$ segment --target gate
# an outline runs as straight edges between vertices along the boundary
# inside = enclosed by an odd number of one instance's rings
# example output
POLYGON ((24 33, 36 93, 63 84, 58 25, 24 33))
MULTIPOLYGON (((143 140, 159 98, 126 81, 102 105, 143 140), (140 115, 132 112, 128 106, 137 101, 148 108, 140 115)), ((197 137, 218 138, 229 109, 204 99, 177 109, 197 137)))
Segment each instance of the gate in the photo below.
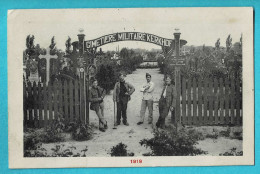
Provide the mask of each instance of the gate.
POLYGON ((77 79, 75 80, 69 80, 50 82, 48 84, 44 83, 37 83, 39 84, 29 82, 23 84, 24 114, 24 126, 29 127, 34 127, 38 128, 45 127, 50 124, 55 120, 62 116, 66 123, 79 120, 83 123, 88 123, 89 119, 87 109, 88 111, 88 100, 83 96, 88 96, 88 90, 84 88, 84 79, 77 79))
POLYGON ((182 78, 180 86, 177 91, 177 97, 175 113, 176 117, 176 121, 178 121, 185 125, 242 125, 242 83, 241 79, 237 78, 225 79, 210 78, 206 79, 198 78, 187 78, 189 79, 182 78))

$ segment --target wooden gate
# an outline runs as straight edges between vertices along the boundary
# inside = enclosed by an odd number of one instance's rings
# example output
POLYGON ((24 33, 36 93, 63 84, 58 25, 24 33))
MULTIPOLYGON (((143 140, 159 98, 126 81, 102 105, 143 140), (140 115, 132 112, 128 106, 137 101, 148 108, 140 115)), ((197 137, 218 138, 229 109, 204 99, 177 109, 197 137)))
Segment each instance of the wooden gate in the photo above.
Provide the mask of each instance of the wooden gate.
POLYGON ((222 79, 212 78, 208 79, 196 78, 187 78, 189 79, 182 78, 179 90, 177 90, 178 95, 177 100, 178 105, 176 105, 175 113, 176 117, 182 124, 187 125, 225 125, 229 124, 234 125, 242 125, 242 83, 240 79, 222 79))
POLYGON ((84 81, 76 79, 77 80, 72 80, 56 81, 53 83, 49 82, 48 84, 40 83, 36 84, 35 81, 32 85, 30 82, 24 83, 23 87, 24 111, 24 126, 31 127, 36 127, 38 128, 45 127, 53 122, 52 121, 60 117, 64 118, 65 122, 70 122, 79 120, 83 123, 88 123, 89 119, 87 110, 88 102, 84 96, 88 96, 88 90, 84 88, 84 81))

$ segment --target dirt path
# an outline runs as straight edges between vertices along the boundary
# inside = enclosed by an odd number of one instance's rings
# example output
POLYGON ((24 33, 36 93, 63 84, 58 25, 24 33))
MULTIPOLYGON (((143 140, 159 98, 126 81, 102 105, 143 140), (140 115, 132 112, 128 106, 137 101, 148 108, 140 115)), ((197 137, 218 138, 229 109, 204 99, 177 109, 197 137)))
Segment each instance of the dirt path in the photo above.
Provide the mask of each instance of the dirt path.
MULTIPOLYGON (((130 125, 126 126, 122 124, 117 127, 117 129, 113 129, 114 109, 112 97, 112 93, 106 96, 104 100, 105 104, 105 118, 108 123, 108 130, 105 132, 100 132, 98 129, 98 119, 94 111, 90 111, 90 124, 94 125, 94 138, 88 141, 78 142, 71 140, 61 143, 69 146, 72 145, 78 149, 74 152, 79 152, 87 146, 88 146, 87 156, 110 156, 109 151, 110 153, 111 148, 121 142, 127 145, 127 149, 135 154, 135 156, 142 156, 143 153, 149 152, 149 150, 144 147, 140 146, 139 141, 145 138, 150 138, 153 136, 152 131, 152 125, 148 125, 147 120, 148 109, 146 112, 145 123, 140 126, 136 125, 139 120, 140 111, 142 94, 139 90, 144 82, 146 81, 145 76, 146 72, 149 72, 152 76, 152 80, 155 84, 154 101, 158 101, 163 85, 163 75, 159 73, 159 69, 138 69, 132 73, 134 74, 130 74, 126 77, 126 81, 130 83, 134 86, 136 90, 131 97, 131 99, 128 104, 127 115, 128 121, 130 125)), ((158 103, 154 103, 154 109, 153 113, 154 115, 153 124, 157 121, 159 115, 158 108, 158 103)), ((46 149, 53 148, 53 143, 44 145, 46 149)))

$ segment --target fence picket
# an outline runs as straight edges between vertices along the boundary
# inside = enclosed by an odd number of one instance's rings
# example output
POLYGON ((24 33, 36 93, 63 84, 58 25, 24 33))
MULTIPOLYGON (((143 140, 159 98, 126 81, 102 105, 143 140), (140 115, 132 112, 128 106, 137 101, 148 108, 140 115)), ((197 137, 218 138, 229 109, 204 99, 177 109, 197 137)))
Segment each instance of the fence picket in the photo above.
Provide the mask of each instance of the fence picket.
POLYGON ((193 83, 192 87, 193 85, 192 89, 193 95, 193 101, 192 99, 193 103, 193 115, 192 120, 193 118, 193 124, 197 124, 198 120, 197 122, 197 83, 196 78, 193 78, 193 83))
POLYGON ((38 104, 39 108, 38 106, 39 112, 39 127, 43 127, 43 117, 42 113, 43 109, 43 100, 42 87, 40 81, 38 84, 38 104))
POLYGON ((229 97, 230 93, 230 89, 229 85, 230 83, 229 79, 226 78, 225 81, 225 124, 229 124, 230 122, 229 111, 230 105, 230 101, 229 97))
POLYGON ((202 106, 204 106, 203 111, 204 111, 203 116, 203 124, 208 124, 208 79, 206 78, 204 79, 203 88, 203 101, 204 105, 202 106))
POLYGON ((187 87, 188 85, 187 92, 188 105, 187 110, 188 108, 187 117, 187 123, 190 124, 191 124, 192 120, 191 113, 191 80, 189 77, 188 82, 188 83, 187 87))
POLYGON ((38 111, 38 95, 37 90, 38 92, 36 83, 34 80, 33 85, 33 106, 34 110, 33 119, 33 127, 39 127, 38 111))
POLYGON ((52 89, 53 87, 50 81, 48 84, 48 105, 49 103, 48 108, 49 114, 48 123, 49 124, 51 124, 53 120, 53 89, 52 89))
POLYGON ((23 108, 24 119, 23 117, 24 121, 23 119, 24 130, 27 126, 27 113, 28 105, 27 107, 28 101, 27 93, 26 90, 27 92, 26 87, 27 89, 25 82, 23 82, 23 104, 24 110, 23 108))
POLYGON ((43 86, 43 98, 44 102, 43 103, 44 107, 43 105, 44 111, 44 126, 46 129, 48 122, 48 117, 47 113, 48 105, 47 100, 48 98, 47 93, 48 95, 47 90, 46 84, 44 81, 43 86))
POLYGON ((79 94, 78 89, 79 91, 78 84, 78 80, 75 80, 75 88, 74 86, 75 92, 75 114, 77 121, 79 118, 79 104, 80 106, 79 101, 79 95, 78 97, 79 94))
POLYGON ((213 83, 211 78, 209 81, 209 87, 208 92, 209 96, 208 94, 209 102, 209 124, 212 125, 213 123, 213 96, 214 98, 213 91, 213 83))
POLYGON ((58 85, 56 81, 53 83, 53 99, 54 113, 54 119, 56 120, 58 117, 58 85))
POLYGON ((58 93, 59 93, 58 97, 59 95, 58 100, 58 112, 60 116, 64 118, 64 110, 63 112, 64 107, 62 106, 64 106, 63 99, 63 87, 62 82, 58 81, 58 86, 57 84, 58 88, 58 93))
POLYGON ((74 121, 74 105, 73 98, 74 100, 73 95, 73 86, 74 86, 72 81, 70 79, 69 84, 69 106, 70 110, 69 119, 70 121, 74 121))
POLYGON ((218 80, 216 77, 214 80, 214 98, 213 102, 215 103, 213 103, 214 109, 214 117, 213 121, 214 119, 214 124, 219 124, 219 118, 218 114, 219 106, 219 90, 218 92, 219 87, 218 87, 219 85, 218 80))
POLYGON ((186 84, 187 82, 185 78, 183 78, 182 81, 182 122, 183 124, 187 124, 186 108, 186 102, 187 104, 186 97, 186 84))
POLYGON ((231 113, 231 124, 234 124, 234 117, 235 103, 235 83, 234 78, 231 78, 231 107, 230 105, 231 113))
POLYGON ((64 81, 64 94, 63 92, 64 96, 64 109, 65 121, 68 122, 69 118, 69 107, 68 103, 69 97, 68 85, 67 81, 64 81))
POLYGON ((202 125, 203 120, 201 119, 203 119, 202 114, 202 82, 200 77, 199 76, 198 83, 198 124, 201 125, 202 125))
POLYGON ((241 99, 240 95, 241 97, 240 92, 240 81, 238 77, 236 80, 236 117, 235 121, 236 119, 236 124, 239 125, 240 123, 240 105, 241 99))
POLYGON ((33 97, 32 90, 32 86, 31 82, 28 82, 28 105, 29 115, 28 126, 30 127, 34 126, 32 125, 33 123, 33 117, 32 113, 33 105, 33 97))
POLYGON ((225 101, 224 97, 225 99, 223 88, 224 87, 223 84, 223 80, 224 79, 220 78, 220 87, 219 92, 220 106, 220 124, 224 124, 224 110, 225 106, 224 105, 224 99, 225 101))

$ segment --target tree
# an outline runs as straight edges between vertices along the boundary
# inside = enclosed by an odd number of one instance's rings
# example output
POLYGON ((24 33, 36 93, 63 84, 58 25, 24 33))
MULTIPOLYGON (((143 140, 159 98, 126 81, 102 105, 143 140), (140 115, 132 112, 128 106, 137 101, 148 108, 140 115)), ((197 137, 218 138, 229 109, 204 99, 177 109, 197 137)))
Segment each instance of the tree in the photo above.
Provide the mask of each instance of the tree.
POLYGON ((50 49, 50 54, 54 55, 56 52, 56 48, 55 37, 53 36, 51 40, 51 43, 49 47, 50 49))
POLYGON ((226 40, 226 49, 228 53, 231 48, 232 46, 232 39, 230 34, 229 34, 226 40))
POLYGON ((126 48, 122 48, 124 49, 121 49, 120 53, 120 57, 123 59, 129 58, 129 56, 128 49, 126 48))
POLYGON ((215 44, 215 49, 218 50, 219 50, 220 46, 220 39, 219 37, 215 44))
POLYGON ((72 46, 71 42, 71 38, 69 36, 68 39, 67 39, 65 44, 66 48, 65 52, 67 56, 68 55, 71 54, 71 44, 72 46))
POLYGON ((34 43, 34 39, 35 39, 34 35, 28 35, 26 38, 26 47, 25 54, 28 59, 31 59, 32 57, 35 53, 34 47, 35 47, 34 43))

